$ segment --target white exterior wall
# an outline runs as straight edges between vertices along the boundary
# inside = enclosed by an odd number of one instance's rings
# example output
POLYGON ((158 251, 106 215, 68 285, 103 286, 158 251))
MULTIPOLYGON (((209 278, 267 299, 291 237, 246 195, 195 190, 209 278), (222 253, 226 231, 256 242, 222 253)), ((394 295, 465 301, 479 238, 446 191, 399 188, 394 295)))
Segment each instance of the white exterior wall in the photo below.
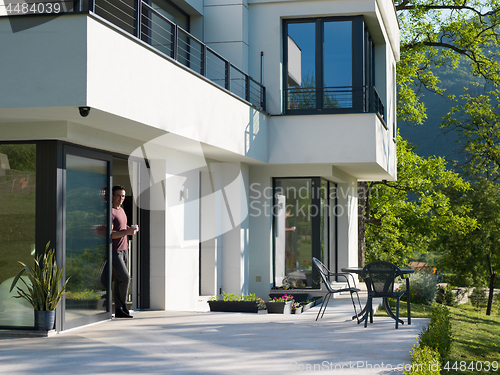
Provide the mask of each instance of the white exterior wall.
POLYGON ((276 116, 271 118, 269 122, 269 163, 274 164, 300 164, 329 163, 361 180, 393 179, 396 172, 395 146, 391 134, 384 126, 376 114, 340 114, 330 115, 276 116))
POLYGON ((358 267, 358 210, 357 187, 357 180, 353 178, 345 178, 346 182, 338 183, 338 201, 339 209, 342 213, 341 217, 339 211, 338 224, 338 272, 343 267, 358 267))
POLYGON ((205 24, 204 33, 205 37, 204 41, 208 46, 228 60, 234 65, 243 71, 248 72, 248 57, 249 41, 248 18, 248 5, 246 0, 204 0, 204 7, 205 24))
POLYGON ((178 157, 166 159, 152 159, 151 164, 157 179, 162 167, 166 190, 166 196, 163 201, 161 194, 151 197, 152 214, 151 241, 151 308, 171 310, 205 311, 209 308, 206 302, 209 295, 218 294, 220 290, 235 293, 248 293, 248 236, 249 232, 247 214, 248 166, 209 161, 215 193, 210 196, 200 194, 200 171, 209 172, 206 168, 191 170, 181 174, 172 175, 172 171, 188 170, 189 166, 181 166, 194 155, 177 153, 178 157), (212 284, 210 292, 200 297, 199 282, 200 271, 199 262, 199 245, 202 237, 205 243, 207 262, 201 267, 202 280, 211 280, 212 284), (205 205, 205 220, 200 222, 200 208, 205 205), (187 198, 181 196, 181 191, 186 191, 187 198), (213 262, 207 261, 211 255, 213 262))
POLYGON ((0 69, 11 72, 14 66, 26 73, 6 75, 0 89, 0 123, 16 122, 35 123, 62 121, 70 121, 75 124, 106 131, 112 136, 117 135, 137 140, 131 149, 120 149, 115 151, 129 152, 136 148, 138 144, 149 141, 168 131, 206 146, 207 155, 212 149, 220 158, 221 151, 235 160, 249 158, 267 162, 267 116, 253 109, 246 103, 176 63, 168 60, 124 34, 119 33, 89 16, 82 15, 59 17, 35 28, 12 34, 8 18, 0 19, 0 35, 9 35, 0 39, 0 51, 10 51, 0 58, 0 69), (77 106, 89 106, 93 109, 87 118, 80 117, 77 106))

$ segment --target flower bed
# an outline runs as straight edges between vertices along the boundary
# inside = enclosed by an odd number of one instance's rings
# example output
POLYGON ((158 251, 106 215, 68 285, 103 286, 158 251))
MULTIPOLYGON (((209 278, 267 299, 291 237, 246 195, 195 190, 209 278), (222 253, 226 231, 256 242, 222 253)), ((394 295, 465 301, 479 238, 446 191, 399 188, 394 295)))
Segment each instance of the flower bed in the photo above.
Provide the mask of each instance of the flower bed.
POLYGON ((266 305, 268 313, 288 314, 292 314, 292 308, 294 301, 294 296, 285 294, 280 297, 273 297, 266 305))

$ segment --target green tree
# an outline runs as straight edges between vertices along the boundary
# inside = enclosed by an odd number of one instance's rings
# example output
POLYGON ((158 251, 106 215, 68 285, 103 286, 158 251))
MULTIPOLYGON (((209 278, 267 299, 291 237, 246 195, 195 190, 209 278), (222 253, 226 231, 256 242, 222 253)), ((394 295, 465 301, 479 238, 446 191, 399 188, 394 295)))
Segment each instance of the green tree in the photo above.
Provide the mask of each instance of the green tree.
POLYGON ((479 92, 471 93, 469 89, 464 89, 465 93, 460 96, 460 104, 452 108, 444 118, 441 128, 450 131, 454 131, 458 133, 460 146, 465 160, 462 164, 456 164, 456 168, 471 176, 478 176, 483 177, 493 182, 500 182, 500 89, 490 90, 485 89, 483 94, 481 88, 477 87, 479 92))
POLYGON ((468 233, 443 233, 436 249, 441 253, 437 263, 439 268, 450 274, 450 282, 454 285, 464 286, 483 285, 488 285, 489 279, 489 265, 487 261, 487 254, 491 256, 492 263, 495 270, 500 269, 500 233, 498 229, 500 225, 500 189, 499 185, 483 177, 479 177, 471 182, 472 188, 463 193, 447 192, 453 206, 469 205, 473 210, 469 213, 479 225, 468 233))
MULTIPOLYGON (((365 235, 360 233, 360 240, 366 239, 366 261, 376 260, 387 260, 403 266, 415 252, 425 252, 441 238, 444 233, 464 235, 477 226, 476 222, 468 216, 469 209, 467 205, 452 205, 447 194, 451 191, 461 195, 470 189, 469 185, 456 173, 447 169, 445 159, 438 157, 430 157, 426 159, 420 157, 412 150, 411 146, 398 135, 397 144, 398 180, 393 182, 383 181, 365 183, 365 187, 359 190, 360 202, 359 221, 361 233, 365 227, 365 235)), ((365 245, 360 243, 360 249, 365 245)), ((361 265, 364 257, 361 255, 361 265)))
MULTIPOLYGON (((499 61, 500 45, 500 0, 396 0, 395 5, 401 32, 400 45, 400 60, 397 66, 398 104, 398 119, 421 125, 427 117, 422 98, 424 91, 437 95, 445 96, 445 90, 440 80, 439 72, 454 70, 470 71, 477 81, 483 84, 499 85, 500 81, 500 65, 499 61)), ((454 197, 462 196, 469 190, 457 174, 447 170, 445 161, 440 158, 422 159, 412 152, 407 145, 398 140, 398 182, 381 182, 359 183, 359 262, 364 265, 365 246, 368 260, 376 258, 402 262, 415 251, 425 252, 430 246, 440 246, 442 235, 460 233, 463 237, 473 228, 477 229, 476 219, 471 219, 467 214, 471 205, 465 200, 450 203, 450 193, 455 192, 454 197)), ((461 98, 473 106, 472 95, 469 100, 461 98)), ((461 107, 452 114, 467 111, 461 107)), ((449 125, 459 127, 459 120, 449 125)), ((484 174, 489 169, 485 165, 484 174)))
POLYGON ((395 2, 401 33, 400 43, 401 59, 397 66, 398 94, 398 119, 421 125, 426 119, 425 107, 422 101, 422 91, 426 90, 441 95, 445 94, 435 69, 442 67, 449 67, 455 69, 461 64, 468 64, 473 75, 482 79, 486 82, 498 85, 500 81, 500 64, 499 60, 500 46, 500 0, 400 0, 395 2))

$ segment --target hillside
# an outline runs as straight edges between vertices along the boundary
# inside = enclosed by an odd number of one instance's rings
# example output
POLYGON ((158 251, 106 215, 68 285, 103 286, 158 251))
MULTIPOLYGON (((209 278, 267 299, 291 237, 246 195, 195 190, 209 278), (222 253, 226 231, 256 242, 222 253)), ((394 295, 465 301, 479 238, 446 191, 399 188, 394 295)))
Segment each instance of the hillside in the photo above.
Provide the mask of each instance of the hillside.
POLYGON ((423 100, 427 109, 427 119, 423 125, 416 125, 403 122, 397 123, 403 138, 409 140, 413 145, 417 146, 416 153, 423 157, 433 156, 442 156, 450 160, 460 160, 457 141, 458 137, 455 132, 444 132, 439 127, 442 121, 442 118, 454 104, 447 97, 452 94, 458 96, 462 94, 464 86, 471 87, 469 82, 479 80, 473 77, 468 66, 462 61, 460 66, 455 69, 449 67, 437 69, 436 71, 442 82, 442 87, 447 88, 443 96, 437 95, 425 90, 423 92, 424 96, 423 100))

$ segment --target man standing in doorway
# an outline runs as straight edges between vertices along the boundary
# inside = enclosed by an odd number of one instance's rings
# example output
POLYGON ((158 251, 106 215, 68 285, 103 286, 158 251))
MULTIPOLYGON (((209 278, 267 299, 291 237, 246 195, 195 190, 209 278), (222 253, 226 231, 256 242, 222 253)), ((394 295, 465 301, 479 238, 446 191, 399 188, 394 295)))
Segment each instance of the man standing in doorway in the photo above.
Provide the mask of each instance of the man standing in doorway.
POLYGON ((137 233, 137 228, 127 226, 127 217, 124 210, 121 206, 125 199, 126 192, 123 186, 119 185, 112 188, 112 265, 114 280, 114 284, 115 318, 133 318, 129 311, 126 303, 130 278, 128 271, 128 235, 133 235, 137 233))

